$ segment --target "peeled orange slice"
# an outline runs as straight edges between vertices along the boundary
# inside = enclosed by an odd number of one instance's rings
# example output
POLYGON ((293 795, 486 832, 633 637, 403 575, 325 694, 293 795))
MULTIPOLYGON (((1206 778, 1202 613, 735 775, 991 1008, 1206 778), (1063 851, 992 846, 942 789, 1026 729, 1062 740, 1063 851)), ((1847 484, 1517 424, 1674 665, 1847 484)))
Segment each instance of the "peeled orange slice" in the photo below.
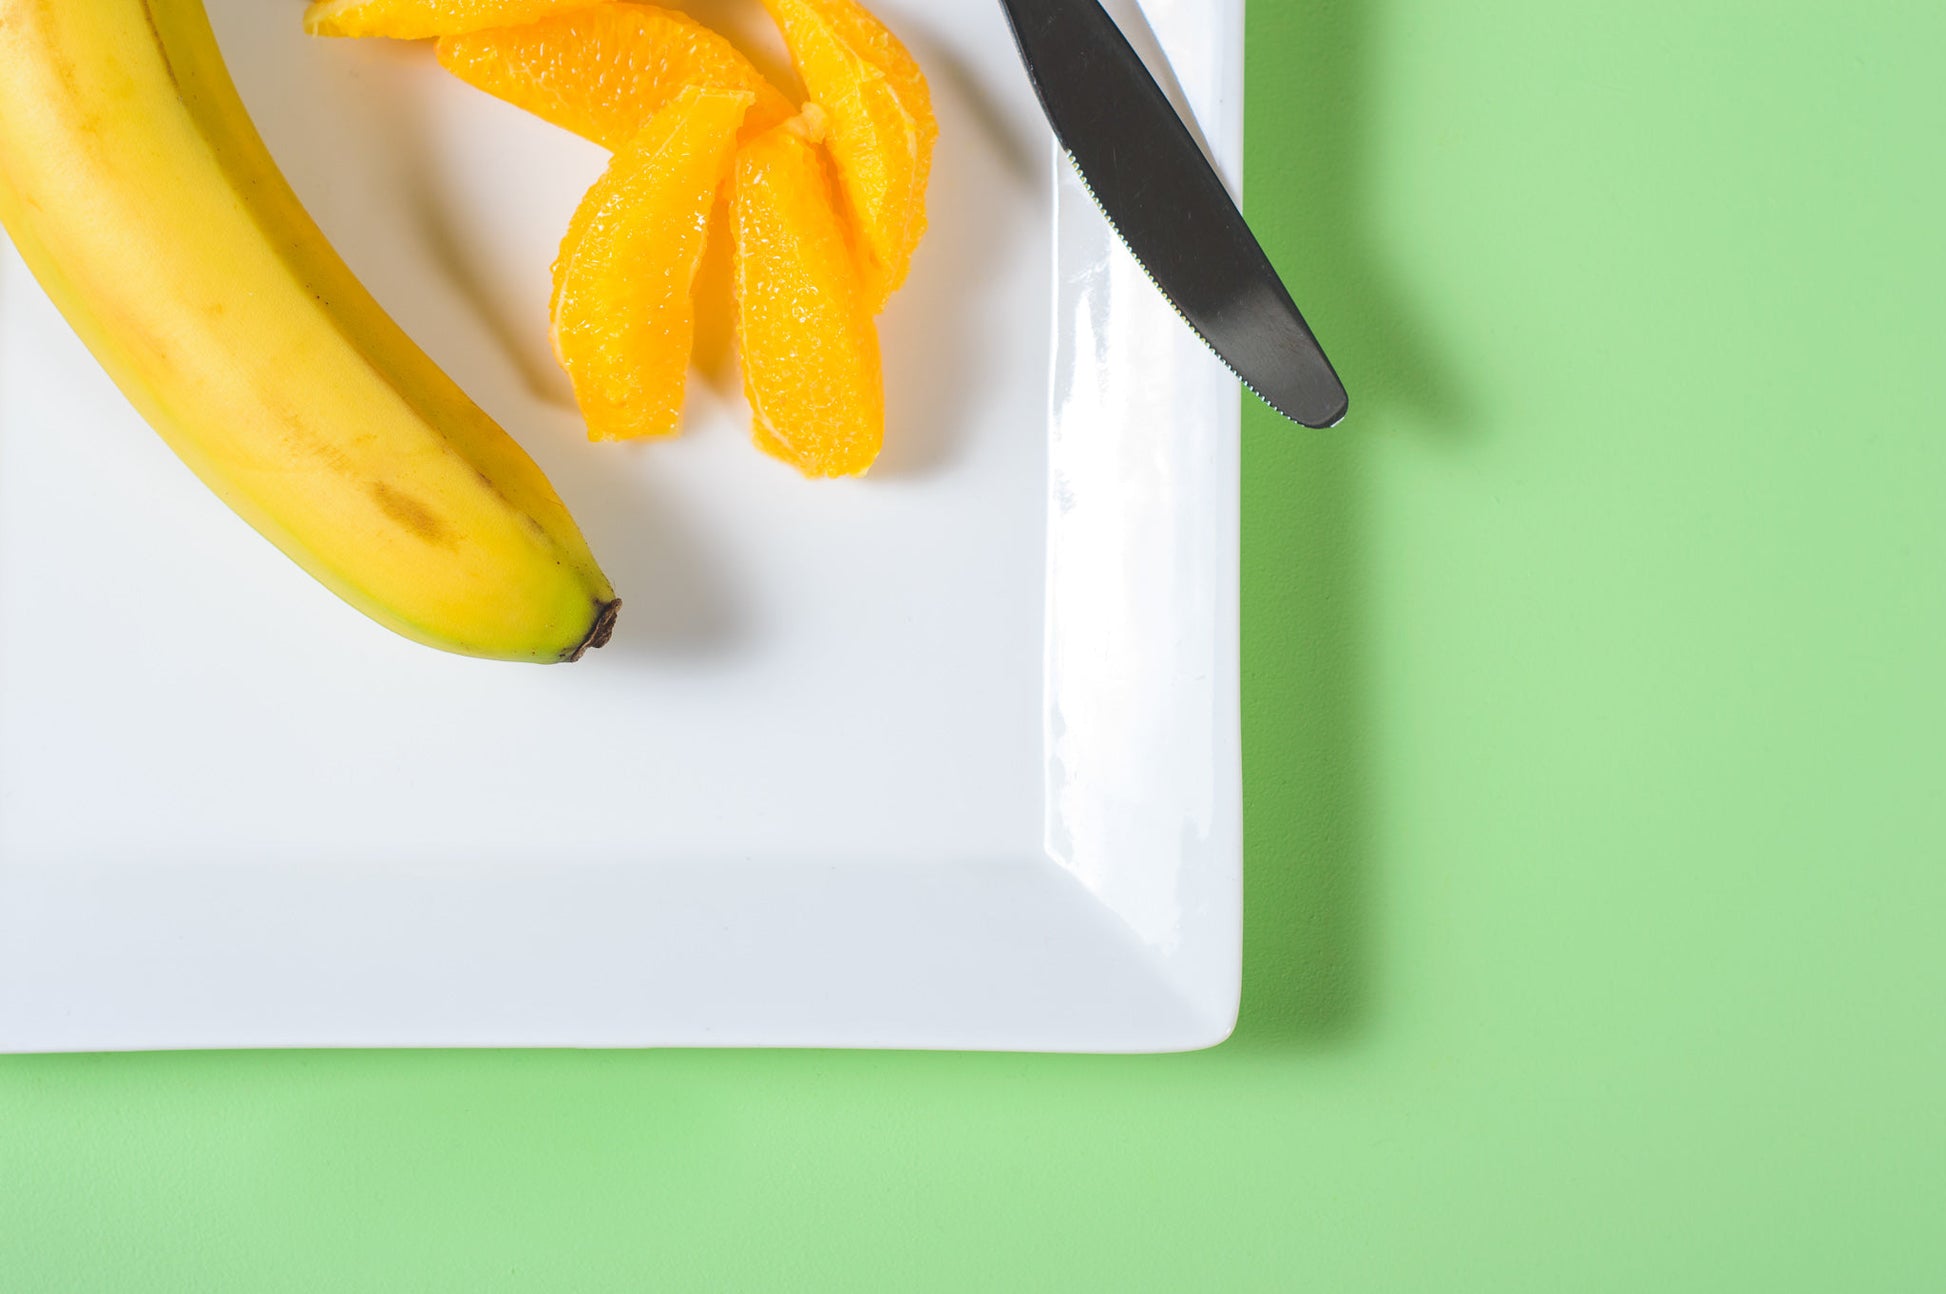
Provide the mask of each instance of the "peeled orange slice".
POLYGON ((821 114, 812 110, 745 143, 737 154, 732 201, 737 336, 757 445, 811 477, 842 477, 863 474, 877 458, 884 438, 884 404, 880 352, 871 306, 848 240, 824 152, 815 142, 821 114))
POLYGON ((388 37, 398 39, 420 39, 475 31, 490 27, 530 23, 545 16, 597 4, 602 0, 313 0, 304 14, 305 29, 312 35, 338 37, 388 37))
POLYGON ((782 30, 809 95, 829 116, 828 142, 861 244, 871 305, 875 311, 901 285, 926 227, 925 196, 938 128, 926 79, 914 59, 892 33, 855 0, 763 0, 782 30))
POLYGON ((693 87, 680 93, 616 153, 605 175, 589 191, 573 219, 556 265, 553 305, 555 351, 570 378, 593 440, 608 441, 676 435, 696 328, 692 291, 717 193, 730 167, 739 128, 755 97, 750 92, 693 87))
POLYGON ((745 91, 755 98, 745 129, 752 135, 794 115, 795 108, 729 41, 685 15, 651 5, 603 3, 531 23, 440 40, 437 54, 443 66, 469 84, 613 150, 623 148, 649 118, 689 85, 745 91))

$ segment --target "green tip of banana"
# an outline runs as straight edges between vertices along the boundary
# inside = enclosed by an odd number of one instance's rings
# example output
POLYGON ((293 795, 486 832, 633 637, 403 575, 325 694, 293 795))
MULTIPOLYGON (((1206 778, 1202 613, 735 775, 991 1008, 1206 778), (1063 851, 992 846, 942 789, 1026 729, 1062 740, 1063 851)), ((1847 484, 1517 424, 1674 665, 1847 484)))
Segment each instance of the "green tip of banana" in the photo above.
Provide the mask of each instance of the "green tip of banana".
POLYGON ((569 654, 563 658, 564 663, 573 663, 579 661, 588 652, 606 647, 611 640, 622 604, 619 599, 614 599, 598 606, 595 619, 586 638, 569 654))

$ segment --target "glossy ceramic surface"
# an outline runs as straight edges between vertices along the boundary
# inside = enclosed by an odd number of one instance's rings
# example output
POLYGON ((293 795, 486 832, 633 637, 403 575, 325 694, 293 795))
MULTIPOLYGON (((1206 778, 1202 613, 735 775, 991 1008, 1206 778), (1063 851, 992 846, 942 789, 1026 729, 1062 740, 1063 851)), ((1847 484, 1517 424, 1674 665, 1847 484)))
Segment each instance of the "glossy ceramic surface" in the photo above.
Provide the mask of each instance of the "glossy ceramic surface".
MULTIPOLYGON (((211 13, 245 98, 300 195, 382 303, 543 462, 630 604, 613 648, 572 669, 528 669, 449 659, 387 637, 314 586, 208 497, 129 410, 10 254, 0 267, 0 1049, 25 1050, 324 1045, 768 1045, 1153 1050, 1209 1045, 1232 1027, 1240 962, 1236 608, 1237 391, 1116 244, 1051 148, 997 8, 971 0, 882 6, 932 72, 943 129, 931 241, 884 324, 894 445, 870 483, 809 486, 748 448, 733 379, 696 381, 684 441, 630 452, 585 446, 546 349, 545 306, 552 246, 601 154, 439 75, 422 48, 305 40, 290 12, 245 0, 212 0, 211 13)), ((1154 0, 1119 14, 1168 69, 1231 177, 1241 149, 1241 3, 1154 0)), ((697 8, 739 27, 756 5, 697 8)))

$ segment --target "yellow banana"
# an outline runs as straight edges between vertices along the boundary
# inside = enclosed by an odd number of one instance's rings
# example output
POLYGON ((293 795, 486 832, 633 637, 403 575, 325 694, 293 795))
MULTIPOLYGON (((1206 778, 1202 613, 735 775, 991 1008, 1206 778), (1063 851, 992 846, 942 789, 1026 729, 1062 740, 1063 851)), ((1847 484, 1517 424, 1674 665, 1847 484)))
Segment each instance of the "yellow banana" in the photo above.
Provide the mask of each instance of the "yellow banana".
POLYGON ((324 239, 270 159, 227 75, 200 0, 0 0, 0 219, 40 282, 122 390, 194 472, 247 521, 325 585, 376 621, 422 643, 467 655, 541 662, 572 660, 608 639, 619 604, 566 508, 534 462, 387 317, 324 239))

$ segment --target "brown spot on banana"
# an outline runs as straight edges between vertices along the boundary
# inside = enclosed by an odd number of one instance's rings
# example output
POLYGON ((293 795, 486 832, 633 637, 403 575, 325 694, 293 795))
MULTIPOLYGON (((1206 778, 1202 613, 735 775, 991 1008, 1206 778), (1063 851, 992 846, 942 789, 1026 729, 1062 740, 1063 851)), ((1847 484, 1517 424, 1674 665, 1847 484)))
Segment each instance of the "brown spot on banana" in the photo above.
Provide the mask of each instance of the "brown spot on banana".
POLYGON ((181 95, 181 84, 174 66, 166 43, 162 35, 150 0, 142 0, 143 14, 162 61, 163 67, 172 87, 176 89, 179 98, 181 95))
POLYGON ((397 490, 384 481, 372 482, 371 492, 378 505, 387 515, 427 543, 442 546, 451 546, 452 539, 450 530, 440 517, 419 500, 397 490))

